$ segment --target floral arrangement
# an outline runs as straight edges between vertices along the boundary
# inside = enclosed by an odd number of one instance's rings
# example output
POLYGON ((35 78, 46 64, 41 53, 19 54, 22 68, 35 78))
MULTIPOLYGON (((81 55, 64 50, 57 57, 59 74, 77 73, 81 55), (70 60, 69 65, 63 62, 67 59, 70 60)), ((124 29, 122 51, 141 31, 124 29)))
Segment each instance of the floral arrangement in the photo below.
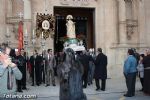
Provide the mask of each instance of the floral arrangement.
MULTIPOLYGON (((86 36, 82 34, 78 34, 77 36, 76 34, 76 38, 78 41, 83 40, 87 37, 86 36)), ((70 40, 70 38, 66 36, 63 37, 62 38, 61 36, 60 41, 64 42, 70 40)))

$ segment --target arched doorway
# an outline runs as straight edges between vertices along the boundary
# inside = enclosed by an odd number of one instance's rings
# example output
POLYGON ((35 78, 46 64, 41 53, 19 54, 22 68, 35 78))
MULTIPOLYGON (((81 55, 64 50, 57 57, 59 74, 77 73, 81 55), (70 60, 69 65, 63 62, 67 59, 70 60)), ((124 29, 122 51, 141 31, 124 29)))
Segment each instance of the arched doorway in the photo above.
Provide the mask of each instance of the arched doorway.
POLYGON ((58 52, 62 50, 63 48, 63 43, 62 39, 66 39, 65 38, 67 32, 66 31, 66 16, 70 14, 71 15, 75 18, 74 19, 73 21, 75 22, 76 32, 76 36, 79 38, 83 39, 84 44, 87 49, 89 48, 93 48, 95 47, 94 26, 94 20, 93 22, 94 12, 95 10, 92 8, 76 8, 60 7, 54 7, 54 14, 56 17, 56 28, 54 42, 54 48, 55 52, 58 52))

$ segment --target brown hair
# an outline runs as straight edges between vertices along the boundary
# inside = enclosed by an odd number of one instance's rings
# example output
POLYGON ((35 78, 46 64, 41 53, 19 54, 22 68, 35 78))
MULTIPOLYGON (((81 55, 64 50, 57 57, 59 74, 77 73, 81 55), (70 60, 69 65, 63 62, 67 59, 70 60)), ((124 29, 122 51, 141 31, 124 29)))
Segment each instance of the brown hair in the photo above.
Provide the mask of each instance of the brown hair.
POLYGON ((0 50, 1 52, 5 52, 6 50, 6 48, 10 48, 7 43, 3 43, 1 44, 0 45, 0 50))

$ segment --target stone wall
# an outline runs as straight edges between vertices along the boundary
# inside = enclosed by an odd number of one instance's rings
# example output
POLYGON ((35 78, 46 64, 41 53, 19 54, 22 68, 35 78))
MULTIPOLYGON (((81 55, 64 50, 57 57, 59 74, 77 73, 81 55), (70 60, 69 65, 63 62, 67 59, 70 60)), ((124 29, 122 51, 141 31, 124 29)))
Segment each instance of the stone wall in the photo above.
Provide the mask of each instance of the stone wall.
POLYGON ((6 29, 7 28, 6 25, 6 0, 0 0, 0 36, 1 34, 0 39, 1 42, 0 43, 6 39, 5 37, 6 29))
MULTIPOLYGON (((9 7, 6 6, 6 0, 0 0, 0 32, 1 36, 0 38, 3 42, 4 41, 6 30, 8 26, 13 28, 13 26, 6 24, 6 15, 11 15, 15 16, 17 12, 23 12, 25 21, 24 22, 24 29, 27 29, 29 34, 29 44, 28 53, 29 51, 31 55, 32 53, 33 49, 32 42, 32 30, 35 29, 36 19, 36 14, 39 13, 46 13, 53 14, 55 5, 56 6, 63 7, 78 7, 89 8, 93 8, 95 9, 94 14, 94 20, 95 44, 96 48, 100 47, 102 48, 104 53, 108 56, 108 77, 112 78, 113 77, 118 77, 123 76, 123 65, 124 61, 127 56, 127 49, 133 47, 137 48, 140 52, 146 48, 150 46, 150 29, 149 31, 150 23, 150 1, 148 0, 137 0, 133 2, 133 19, 137 20, 138 24, 137 25, 135 29, 134 27, 134 32, 131 39, 127 39, 127 31, 126 24, 127 26, 126 15, 126 11, 127 11, 124 0, 87 0, 87 2, 82 2, 78 0, 47 0, 44 2, 45 0, 22 0, 24 1, 21 7, 19 4, 18 6, 19 2, 15 2, 16 8, 14 5, 15 0, 12 5, 12 13, 11 10, 11 3, 9 7)), ((53 40, 51 37, 46 40, 46 44, 45 49, 52 48, 53 48, 53 40)), ((40 39, 36 39, 36 47, 39 49, 40 53, 42 50, 41 46, 40 39)))
POLYGON ((145 38, 147 45, 150 46, 150 38, 149 40, 150 36, 150 9, 149 11, 150 7, 150 1, 149 0, 145 0, 143 1, 145 4, 145 25, 146 23, 145 28, 145 34, 146 32, 145 38))

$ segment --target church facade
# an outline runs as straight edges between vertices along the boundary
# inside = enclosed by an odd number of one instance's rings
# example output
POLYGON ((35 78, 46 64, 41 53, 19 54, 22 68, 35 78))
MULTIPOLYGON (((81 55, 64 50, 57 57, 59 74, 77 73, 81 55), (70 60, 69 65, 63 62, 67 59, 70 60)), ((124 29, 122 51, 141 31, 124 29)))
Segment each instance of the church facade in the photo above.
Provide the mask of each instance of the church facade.
POLYGON ((0 0, 0 42, 7 42, 12 47, 17 47, 18 42, 17 37, 18 39, 18 24, 21 19, 23 22, 23 29, 25 45, 26 50, 31 54, 32 54, 34 46, 40 52, 44 49, 52 48, 52 49, 57 51, 56 48, 60 46, 61 50, 61 42, 59 41, 60 37, 64 37, 66 33, 65 26, 65 19, 67 15, 71 14, 75 18, 76 26, 76 34, 80 36, 81 32, 84 37, 84 41, 87 49, 91 48, 95 48, 102 47, 103 51, 108 57, 108 76, 113 77, 117 77, 122 76, 123 64, 125 59, 127 55, 127 49, 132 48, 136 48, 138 52, 142 52, 145 49, 150 47, 150 29, 149 31, 150 23, 150 0, 0 0), (43 46, 41 39, 33 36, 33 32, 36 28, 36 17, 37 13, 48 14, 53 14, 56 18, 55 25, 54 37, 49 36, 45 41, 43 46))

